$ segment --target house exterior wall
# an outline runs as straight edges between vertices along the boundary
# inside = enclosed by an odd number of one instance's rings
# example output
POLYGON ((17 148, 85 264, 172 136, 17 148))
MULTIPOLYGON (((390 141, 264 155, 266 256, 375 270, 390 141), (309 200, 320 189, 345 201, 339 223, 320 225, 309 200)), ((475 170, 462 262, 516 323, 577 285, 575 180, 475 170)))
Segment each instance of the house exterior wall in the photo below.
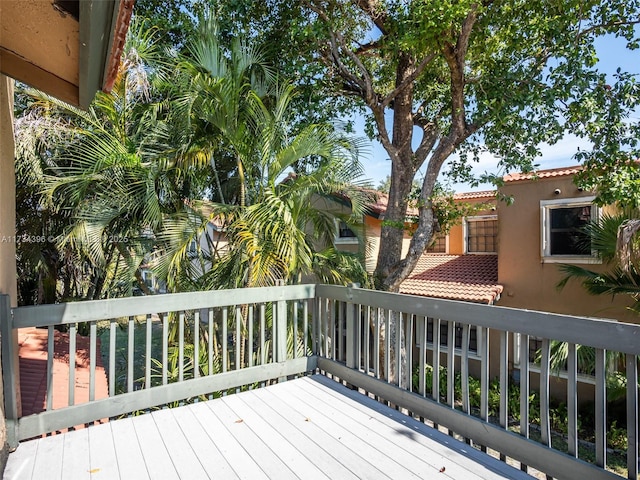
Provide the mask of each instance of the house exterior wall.
MULTIPOLYGON (((461 219, 460 221, 450 227, 448 235, 448 249, 447 253, 453 255, 460 255, 465 254, 465 236, 464 219, 461 219)), ((489 198, 471 198, 458 201, 461 203, 466 203, 472 205, 487 203, 495 205, 495 199, 489 198)), ((480 210, 474 214, 479 216, 486 215, 492 215, 496 214, 495 209, 488 208, 486 209, 480 210)))
MULTIPOLYGON (((514 201, 512 206, 500 201, 497 206, 499 255, 498 260, 498 281, 505 287, 498 305, 503 306, 583 316, 610 318, 637 324, 640 320, 625 308, 631 303, 624 297, 596 296, 588 295, 578 281, 571 281, 560 291, 555 287, 564 276, 559 268, 559 263, 546 263, 541 253, 542 232, 541 219, 541 201, 583 198, 593 196, 591 192, 580 191, 573 183, 573 175, 564 175, 555 177, 507 182, 499 189, 502 194, 513 197, 514 201)), ((605 267, 600 264, 583 264, 582 266, 593 270, 602 271, 605 267)))
MULTIPOLYGON (((16 220, 15 203, 14 142, 13 119, 13 104, 14 80, 0 74, 0 293, 10 295, 12 306, 17 306, 16 248, 15 239, 15 228, 16 220)), ((8 448, 5 422, 3 386, 0 381, 0 472, 4 470, 9 449, 8 448)), ((16 332, 15 344, 17 345, 17 334, 16 332)), ((19 377, 15 377, 18 382, 19 377)))

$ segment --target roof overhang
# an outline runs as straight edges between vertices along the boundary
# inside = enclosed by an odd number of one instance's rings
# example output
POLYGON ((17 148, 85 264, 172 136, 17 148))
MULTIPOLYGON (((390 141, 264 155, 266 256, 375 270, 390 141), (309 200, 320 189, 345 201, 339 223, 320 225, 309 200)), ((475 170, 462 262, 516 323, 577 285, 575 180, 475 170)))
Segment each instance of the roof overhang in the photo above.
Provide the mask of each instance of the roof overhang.
POLYGON ((109 90, 114 80, 135 0, 0 0, 0 72, 32 86, 73 105, 87 108, 98 90, 109 90))

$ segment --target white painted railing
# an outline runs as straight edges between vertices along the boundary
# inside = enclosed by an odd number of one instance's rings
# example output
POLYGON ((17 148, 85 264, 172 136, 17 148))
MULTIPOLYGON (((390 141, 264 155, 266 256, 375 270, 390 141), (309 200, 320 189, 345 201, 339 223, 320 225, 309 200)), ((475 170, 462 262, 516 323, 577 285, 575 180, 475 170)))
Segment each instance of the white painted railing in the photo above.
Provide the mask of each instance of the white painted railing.
POLYGON ((322 333, 314 344, 319 369, 413 414, 446 428, 483 448, 490 448, 519 461, 524 471, 530 466, 554 478, 620 478, 607 470, 606 362, 605 352, 619 352, 624 359, 623 374, 626 369, 627 459, 628 478, 636 479, 638 475, 638 358, 640 352, 640 326, 609 321, 591 319, 352 288, 318 285, 316 291, 319 307, 317 330, 322 333), (552 387, 560 381, 550 366, 550 346, 553 341, 567 342, 568 356, 566 379, 563 386, 567 409, 566 454, 551 447, 550 399, 552 387), (594 402, 595 440, 592 449, 595 455, 595 466, 579 458, 578 414, 578 404, 589 400, 591 394, 594 402), (578 397, 577 345, 595 347, 595 389, 578 397), (513 369, 511 348, 513 334, 520 334, 520 358, 529 358, 529 338, 542 338, 540 374, 529 372, 529 362, 521 361, 518 371, 513 369), (533 389, 539 392, 539 441, 530 439, 530 394, 533 389), (515 377, 519 378, 519 422, 513 422, 508 413, 509 383, 515 377), (499 411, 496 419, 489 418, 490 382, 495 376, 499 379, 499 411), (471 409, 470 373, 480 380, 480 400, 478 408, 471 409), (433 374, 430 386, 425 381, 427 369, 438 372, 445 366, 447 388, 443 395, 438 374, 433 374), (451 348, 457 326, 462 328, 461 348, 451 348), (471 328, 476 330, 477 352, 470 353, 469 340, 471 328), (461 378, 461 394, 455 399, 454 382, 457 373, 461 378), (411 374, 416 372, 418 380, 414 388, 411 374), (447 340, 442 342, 445 327, 447 340))
POLYGON ((253 385, 318 370, 463 437, 473 444, 498 451, 504 459, 508 457, 557 478, 620 478, 607 471, 606 351, 620 352, 625 360, 628 450, 627 455, 628 478, 638 478, 638 379, 637 359, 640 352, 640 326, 612 322, 336 286, 294 286, 176 294, 10 309, 6 297, 0 297, 5 404, 10 443, 59 429, 178 402, 208 398, 253 385), (34 326, 49 328, 48 379, 51 387, 53 355, 53 327, 67 325, 70 338, 69 406, 51 410, 53 390, 49 388, 44 413, 20 417, 18 404, 16 330, 34 326), (102 328, 103 349, 109 384, 109 398, 73 404, 75 339, 78 324, 88 330, 90 339, 90 391, 95 388, 98 331, 102 328), (562 386, 567 403, 566 454, 551 447, 550 397, 557 382, 549 363, 552 341, 568 342, 568 369, 562 386), (593 394, 595 426, 594 464, 584 462, 579 451, 578 405, 593 394), (595 347, 595 389, 578 394, 576 345, 595 347), (525 360, 514 371, 511 347, 513 334, 520 334, 520 358, 528 358, 529 338, 542 339, 540 374, 531 372, 525 360), (531 440, 530 392, 539 391, 539 440, 531 440), (519 422, 509 416, 509 383, 519 378, 519 422), (497 376, 499 407, 495 420, 490 417, 490 382, 497 376), (470 392, 474 374, 480 381, 480 400, 474 409, 470 392), (428 371, 439 372, 445 367, 446 390, 441 389, 439 373, 426 380, 428 371), (475 331, 475 352, 469 348, 471 332, 475 331), (454 377, 460 377, 460 393, 454 389, 454 377), (458 348, 452 342, 459 331, 458 348))
POLYGON ((19 440, 102 419, 204 396, 218 395, 228 390, 314 370, 315 358, 309 354, 309 301, 314 298, 314 285, 276 287, 188 293, 14 308, 8 307, 8 297, 0 296, 5 411, 9 443, 15 446, 19 440), (17 330, 28 327, 46 327, 48 331, 47 360, 47 387, 44 412, 24 417, 20 415, 18 369, 17 330), (69 342, 68 407, 53 409, 54 329, 57 325, 68 329, 69 342), (79 326, 89 332, 89 403, 75 403, 76 377, 76 338, 79 326), (101 336, 108 345, 106 355, 102 355, 108 375, 109 398, 95 399, 98 329, 103 331, 101 336))

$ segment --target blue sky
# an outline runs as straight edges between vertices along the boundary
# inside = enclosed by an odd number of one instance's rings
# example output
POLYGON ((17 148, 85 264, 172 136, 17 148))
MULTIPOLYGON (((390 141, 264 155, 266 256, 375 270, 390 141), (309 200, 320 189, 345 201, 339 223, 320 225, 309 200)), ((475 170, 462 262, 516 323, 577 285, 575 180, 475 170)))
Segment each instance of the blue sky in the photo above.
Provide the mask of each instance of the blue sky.
MULTIPOLYGON (((630 51, 625 48, 626 40, 612 37, 600 40, 596 44, 599 61, 597 67, 600 71, 612 75, 619 66, 624 71, 628 71, 636 74, 640 73, 640 51, 630 51)), ((536 162, 542 169, 576 165, 576 161, 572 158, 579 148, 584 150, 591 148, 588 143, 568 133, 563 140, 553 145, 541 145, 542 154, 536 162)), ((386 152, 378 141, 369 141, 369 145, 362 158, 365 168, 365 178, 371 180, 375 187, 390 173, 391 165, 386 152)), ((481 156, 479 163, 475 164, 473 171, 477 174, 482 172, 501 173, 497 171, 497 159, 489 154, 481 156)), ((364 129, 364 121, 360 116, 354 119, 356 134, 365 138, 364 129)), ((456 191, 461 192, 473 190, 468 184, 454 184, 450 186, 456 191)), ((479 190, 493 188, 491 185, 481 185, 474 190, 479 190)), ((420 173, 415 177, 419 179, 420 173)), ((442 170, 447 170, 445 165, 442 170)))

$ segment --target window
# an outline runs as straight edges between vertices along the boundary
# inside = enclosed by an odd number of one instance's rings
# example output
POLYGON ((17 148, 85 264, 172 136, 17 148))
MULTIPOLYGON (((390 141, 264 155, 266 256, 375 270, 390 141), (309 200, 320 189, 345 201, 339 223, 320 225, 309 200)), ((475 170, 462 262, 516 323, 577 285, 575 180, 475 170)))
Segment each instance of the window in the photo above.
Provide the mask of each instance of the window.
POLYGON ((465 221, 465 253, 474 253, 493 254, 497 253, 497 215, 488 215, 486 216, 467 217, 465 221))
MULTIPOLYGON (((470 326, 469 331, 469 352, 477 353, 478 349, 478 344, 477 331, 475 326, 470 326)), ((448 346, 448 322, 440 320, 440 345, 446 347, 448 346)), ((457 323, 454 325, 455 349, 462 349, 462 340, 463 326, 457 323)), ((433 343, 433 318, 427 318, 427 343, 433 343)))
POLYGON ((428 247, 427 250, 428 253, 447 253, 448 249, 448 239, 447 235, 441 234, 437 234, 428 247))
POLYGON ((335 244, 358 244, 358 239, 354 231, 350 229, 346 222, 342 221, 337 221, 337 234, 335 240, 335 244))
POLYGON ((547 262, 573 262, 582 263, 586 261, 590 263, 595 261, 588 236, 584 229, 587 224, 598 218, 598 208, 591 203, 594 197, 586 197, 579 199, 570 199, 541 201, 541 215, 542 227, 541 252, 543 259, 547 262))

